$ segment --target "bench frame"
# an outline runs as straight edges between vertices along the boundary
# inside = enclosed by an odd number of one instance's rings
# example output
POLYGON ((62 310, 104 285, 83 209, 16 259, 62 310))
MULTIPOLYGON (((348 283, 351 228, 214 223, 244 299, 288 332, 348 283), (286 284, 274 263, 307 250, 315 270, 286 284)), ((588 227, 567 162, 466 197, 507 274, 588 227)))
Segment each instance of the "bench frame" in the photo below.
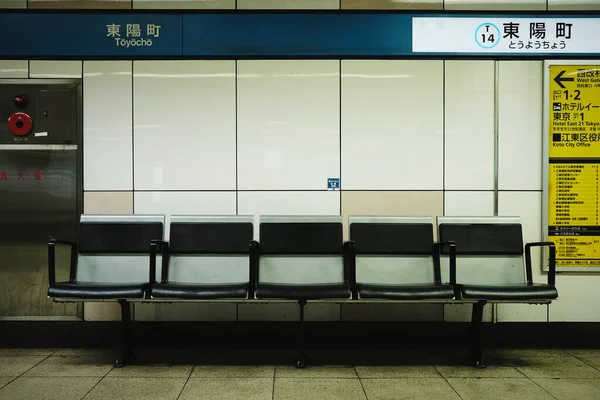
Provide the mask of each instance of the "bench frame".
MULTIPOLYGON (((371 304, 384 303, 455 304, 472 304, 470 335, 467 363, 477 368, 485 368, 482 340, 483 310, 486 304, 550 304, 553 300, 507 300, 463 299, 459 297, 456 282, 456 261, 454 251, 455 246, 453 242, 435 243, 434 248, 438 251, 444 246, 448 246, 451 254, 450 282, 455 288, 455 299, 432 300, 405 300, 359 299, 357 293, 355 255, 354 251, 355 243, 347 240, 343 245, 350 259, 344 258, 344 274, 349 280, 352 295, 350 299, 314 300, 300 299, 296 301, 300 305, 299 342, 300 358, 296 364, 297 368, 303 368, 305 364, 304 333, 304 308, 308 301, 316 303, 355 304, 369 303, 371 304)), ((258 299, 254 296, 257 283, 260 252, 260 245, 255 239, 249 243, 249 294, 247 299, 218 299, 202 300, 180 299, 161 299, 149 298, 147 290, 142 299, 103 299, 51 297, 52 301, 74 303, 94 301, 98 302, 118 302, 121 309, 122 331, 120 355, 115 362, 115 367, 122 367, 135 358, 131 336, 131 303, 186 303, 193 302, 216 303, 228 302, 239 303, 260 303, 281 302, 290 303, 291 299, 258 299)), ((51 239, 48 244, 48 274, 50 286, 56 282, 56 262, 55 258, 57 245, 69 245, 71 252, 69 274, 69 282, 75 282, 78 257, 77 243, 58 239, 51 239)), ((548 285, 555 287, 556 250, 553 242, 531 242, 525 244, 525 270, 528 285, 533 284, 531 249, 535 247, 549 247, 549 256, 548 285)), ((156 255, 162 254, 162 272, 168 269, 169 242, 162 240, 152 240, 149 244, 150 253, 149 260, 149 285, 156 284, 157 269, 156 255)))

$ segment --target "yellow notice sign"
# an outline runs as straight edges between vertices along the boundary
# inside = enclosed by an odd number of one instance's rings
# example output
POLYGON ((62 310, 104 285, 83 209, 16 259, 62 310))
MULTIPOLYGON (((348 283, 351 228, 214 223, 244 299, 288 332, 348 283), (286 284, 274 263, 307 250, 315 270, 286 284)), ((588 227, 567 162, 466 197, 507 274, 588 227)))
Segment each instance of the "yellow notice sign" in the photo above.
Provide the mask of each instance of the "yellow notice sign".
POLYGON ((550 66, 550 73, 549 111, 550 119, 550 144, 549 154, 550 158, 600 157, 600 66, 550 66))
POLYGON ((548 221, 548 230, 549 240, 555 242, 557 249, 557 267, 600 267, 599 179, 600 175, 600 66, 569 66, 550 66, 549 120, 548 221))
POLYGON ((599 222, 598 212, 599 164, 575 164, 551 163, 549 178, 549 198, 550 206, 549 225, 558 226, 567 226, 571 225, 584 226, 597 226, 599 222))

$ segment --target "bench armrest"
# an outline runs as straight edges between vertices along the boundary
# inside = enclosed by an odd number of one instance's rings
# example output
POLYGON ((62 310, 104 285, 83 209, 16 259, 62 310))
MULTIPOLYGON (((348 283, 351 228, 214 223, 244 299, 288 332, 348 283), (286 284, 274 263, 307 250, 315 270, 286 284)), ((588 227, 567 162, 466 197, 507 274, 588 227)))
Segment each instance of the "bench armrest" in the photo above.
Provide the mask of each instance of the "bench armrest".
POLYGON ((450 284, 454 286, 456 283, 456 246, 454 241, 446 241, 442 242, 435 242, 433 245, 434 271, 436 283, 441 283, 441 256, 442 250, 445 246, 449 246, 449 266, 450 284))
POLYGON ((48 275, 49 285, 53 285, 56 281, 56 244, 67 245, 70 247, 70 256, 69 279, 70 282, 74 282, 76 278, 77 254, 77 243, 72 241, 51 238, 48 243, 48 275))
POLYGON ((249 251, 249 297, 253 296, 257 284, 259 279, 259 273, 260 251, 260 243, 255 240, 250 240, 249 251))
POLYGON ((353 241, 346 241, 343 245, 343 254, 344 276, 344 281, 350 286, 352 294, 352 299, 358 299, 358 295, 356 277, 356 243, 353 241))
POLYGON ((156 261, 157 253, 161 253, 162 257, 161 282, 165 283, 168 279, 169 248, 168 242, 161 240, 152 240, 150 243, 150 258, 149 279, 149 283, 153 284, 157 283, 156 278, 156 261))
POLYGON ((555 286, 556 257, 556 248, 554 242, 532 242, 526 244, 525 249, 525 255, 527 280, 528 284, 533 284, 532 270, 531 251, 531 247, 548 247, 550 252, 549 259, 548 286, 555 286))

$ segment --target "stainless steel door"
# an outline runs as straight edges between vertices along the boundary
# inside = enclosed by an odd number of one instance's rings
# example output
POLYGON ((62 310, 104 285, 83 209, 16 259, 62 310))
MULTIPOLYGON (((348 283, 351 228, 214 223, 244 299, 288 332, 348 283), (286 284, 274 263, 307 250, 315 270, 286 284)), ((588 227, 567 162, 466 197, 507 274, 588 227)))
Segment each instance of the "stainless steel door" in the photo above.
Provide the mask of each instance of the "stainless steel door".
MULTIPOLYGON (((50 237, 76 240, 81 201, 80 149, 78 145, 80 134, 78 83, 55 81, 27 80, 0 84, 0 121, 6 121, 17 113, 30 117, 33 122, 31 131, 24 134, 15 135, 9 124, 0 124, 0 318, 38 318, 77 317, 79 308, 76 304, 64 303, 53 303, 47 296, 48 281, 47 264, 47 244, 50 237), (13 99, 16 93, 25 93, 30 103, 25 107, 15 105, 13 99)), ((57 254, 57 279, 66 280, 68 276, 69 257, 68 248, 60 248, 57 254)))
MULTIPOLYGON (((47 297, 48 278, 47 271, 47 244, 50 236, 76 241, 77 229, 77 145, 38 146, 34 145, 0 146, 0 219, 2 227, 0 231, 0 316, 64 316, 77 314, 77 308, 73 305, 52 303, 47 297)), ((57 278, 68 278, 69 255, 67 249, 60 249, 57 278)))

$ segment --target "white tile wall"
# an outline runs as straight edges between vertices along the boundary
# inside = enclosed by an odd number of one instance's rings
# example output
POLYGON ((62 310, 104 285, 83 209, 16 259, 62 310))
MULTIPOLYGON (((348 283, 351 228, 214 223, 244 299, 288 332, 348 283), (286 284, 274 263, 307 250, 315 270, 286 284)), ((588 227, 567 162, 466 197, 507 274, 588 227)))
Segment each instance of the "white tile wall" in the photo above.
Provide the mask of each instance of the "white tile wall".
POLYGON ((27 60, 0 60, 0 78, 27 78, 29 69, 27 60))
POLYGON ((43 60, 32 60, 30 63, 30 69, 29 73, 31 78, 82 78, 82 61, 65 61, 43 60))
POLYGON ((132 61, 85 61, 83 65, 84 76, 83 85, 84 129, 84 142, 83 146, 84 156, 84 190, 133 190, 132 153, 132 61))
MULTIPOLYGON (((243 303, 238 305, 238 321, 299 321, 300 316, 299 305, 294 302, 258 302, 256 303, 243 303)), ((305 312, 307 312, 310 305, 309 303, 306 307, 305 312)), ((305 313, 305 319, 307 316, 305 313)))
POLYGON ((339 9, 340 5, 340 0, 237 0, 237 5, 238 9, 339 9))
POLYGON ((134 61, 134 130, 135 190, 236 190, 235 89, 235 60, 223 61, 134 61))
POLYGON ((443 305, 421 304, 342 304, 342 321, 406 321, 441 321, 443 318, 443 305))
POLYGON ((27 0, 1 0, 0 3, 0 9, 5 8, 27 8, 27 0))
POLYGON ((444 194, 444 215, 449 216, 492 216, 494 212, 494 191, 483 191, 479 192, 469 191, 461 191, 457 192, 447 191, 444 194))
POLYGON ((494 61, 455 61, 447 60, 445 64, 445 190, 493 190, 494 186, 494 61))
POLYGON ((167 216, 165 234, 169 239, 170 215, 236 215, 236 192, 144 192, 136 191, 134 194, 134 210, 136 214, 161 214, 167 216))
POLYGON ((170 0, 166 1, 162 0, 133 0, 133 8, 136 9, 235 9, 235 0, 170 0))
POLYGON ((340 191, 318 191, 310 192, 290 191, 288 192, 283 191, 279 192, 238 192, 238 215, 255 215, 255 237, 259 237, 258 215, 340 215, 340 191))
MULTIPOLYGON (((243 303, 238 305, 238 321, 299 321, 300 317, 299 305, 294 302, 258 302, 256 303, 243 303)), ((327 303, 308 303, 305 308, 305 321, 340 321, 340 305, 327 303)))
POLYGON ((139 303, 135 303, 135 321, 235 321, 237 316, 237 304, 233 303, 139 303))
POLYGON ((444 1, 442 0, 340 0, 342 10, 343 9, 372 10, 389 10, 398 9, 421 10, 434 9, 439 10, 443 9, 444 1))
POLYGON ((542 167, 543 131, 543 70, 541 61, 501 61, 499 67, 499 190, 542 190, 542 167))
MULTIPOLYGON (((444 196, 445 211, 443 215, 452 216, 489 216, 493 215, 494 209, 494 192, 490 191, 480 192, 471 192, 465 191, 457 192, 445 191, 444 196)), ((444 320, 448 322, 467 322, 471 320, 471 314, 472 306, 468 304, 453 304, 444 306, 444 320)), ((491 321, 492 317, 492 305, 487 305, 484 309, 484 321, 491 321)))
MULTIPOLYGON (((444 322, 470 322, 472 314, 472 304, 449 304, 444 306, 444 322)), ((493 304, 486 304, 484 308, 483 319, 484 322, 488 322, 492 321, 493 304)))
POLYGON ((600 10, 600 0, 548 0, 548 10, 554 11, 555 10, 600 10))
POLYGON ((243 215, 340 215, 340 191, 316 191, 312 192, 306 191, 302 192, 298 191, 266 192, 239 192, 238 197, 238 214, 243 215))
MULTIPOLYGON (((538 242, 542 240, 542 229, 541 225, 542 209, 542 192, 499 192, 499 216, 516 216, 520 217, 523 228, 523 237, 524 243, 533 242, 538 242)), ((548 318, 548 305, 540 305, 506 304, 498 304, 497 309, 499 322, 546 322, 548 318)), ((533 279, 535 283, 547 283, 547 274, 542 274, 540 248, 532 248, 532 263, 533 279)))
POLYGON ((600 301, 600 291, 597 290, 600 285, 600 276, 596 275, 577 274, 557 274, 556 281, 556 285, 559 297, 549 307, 549 322, 600 322, 600 308, 596 306, 600 301))
POLYGON ((510 11, 525 10, 546 10, 546 0, 466 0, 444 0, 444 8, 447 10, 506 10, 510 11))
POLYGON ((443 190, 443 62, 435 60, 344 60, 342 64, 342 176, 341 189, 366 190, 443 190))
POLYGON ((340 173, 339 136, 339 60, 248 60, 238 62, 238 188, 244 190, 326 190, 328 178, 338 178, 340 173))

